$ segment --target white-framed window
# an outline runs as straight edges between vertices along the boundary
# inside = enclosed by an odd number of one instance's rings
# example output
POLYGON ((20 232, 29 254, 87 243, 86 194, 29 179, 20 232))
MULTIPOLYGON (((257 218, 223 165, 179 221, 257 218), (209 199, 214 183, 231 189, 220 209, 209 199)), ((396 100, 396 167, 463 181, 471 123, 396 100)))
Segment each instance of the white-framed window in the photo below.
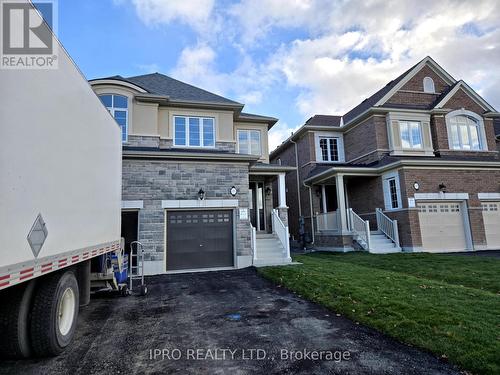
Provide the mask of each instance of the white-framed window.
POLYGON ((238 153, 244 154, 257 155, 262 155, 261 136, 261 130, 244 129, 240 129, 237 131, 238 145, 237 143, 238 149, 238 153))
POLYGON ((401 192, 398 172, 392 172, 387 174, 383 175, 383 187, 385 210, 393 210, 402 208, 401 192))
POLYGON ((403 149, 422 149, 423 147, 422 126, 420 122, 416 121, 399 121, 400 132, 401 140, 401 144, 403 149))
POLYGON ((430 77, 425 77, 423 80, 424 93, 435 93, 435 85, 433 79, 430 77))
POLYGON ((98 96, 101 101, 105 106, 114 118, 118 124, 121 130, 122 136, 122 142, 126 142, 128 138, 128 99, 126 96, 113 94, 103 94, 98 96))
POLYGON ((215 119, 210 117, 179 116, 174 116, 174 146, 195 147, 207 147, 211 148, 215 147, 215 119))
POLYGON ((321 161, 334 162, 340 160, 339 155, 339 143, 338 138, 334 137, 327 137, 319 136, 319 144, 321 156, 321 161))
POLYGON ((451 148, 457 150, 482 150, 480 127, 478 121, 468 116, 458 115, 452 117, 449 119, 450 141, 451 148))
POLYGON ((345 161, 343 138, 342 132, 335 132, 319 131, 314 133, 315 151, 316 161, 322 163, 341 163, 345 161))

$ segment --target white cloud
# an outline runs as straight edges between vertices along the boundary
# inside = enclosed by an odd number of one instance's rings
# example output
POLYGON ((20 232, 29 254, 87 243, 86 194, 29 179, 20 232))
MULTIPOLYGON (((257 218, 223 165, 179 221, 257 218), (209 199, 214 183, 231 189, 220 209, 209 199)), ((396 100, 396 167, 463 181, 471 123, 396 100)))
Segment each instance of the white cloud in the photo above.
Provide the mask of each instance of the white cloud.
POLYGON ((246 104, 259 104, 263 100, 264 94, 276 80, 272 70, 269 69, 269 64, 258 65, 248 56, 242 54, 238 66, 232 72, 221 72, 217 66, 217 55, 214 49, 205 43, 198 43, 197 45, 186 47, 182 52, 177 62, 176 66, 170 73, 172 76, 218 94, 228 97, 246 104))
MULTIPOLYGON (((499 92, 500 73, 492 69, 500 60, 500 23, 496 15, 500 11, 498 2, 490 1, 467 2, 461 1, 420 2, 416 3, 381 1, 361 2, 351 1, 338 8, 334 6, 329 10, 323 10, 339 21, 322 34, 314 38, 294 41, 280 50, 280 61, 288 83, 300 89, 296 104, 305 117, 315 113, 344 113, 355 105, 427 55, 431 56, 458 78, 463 78, 483 94, 499 92), (477 25, 476 33, 463 33, 464 25, 477 25), (345 31, 350 26, 351 31, 345 31)), ((499 99, 495 96, 490 98, 496 106, 500 105, 499 99)))
MULTIPOLYGON (((295 106, 303 116, 292 125, 298 125, 314 113, 342 114, 427 55, 431 56, 457 79, 463 79, 500 110, 500 71, 496 68, 500 62, 500 2, 496 0, 422 0, 418 1, 380 0, 331 1, 327 0, 242 0, 230 6, 226 3, 209 1, 187 1, 133 0, 140 18, 151 24, 167 23, 178 19, 193 26, 198 33, 198 44, 184 48, 172 75, 202 87, 258 107, 269 95, 278 96, 283 88, 296 90, 295 106), (238 51, 240 62, 232 71, 220 71, 218 61, 219 45, 229 45, 238 51), (194 25, 209 16, 217 21, 208 32, 194 25), (270 44, 269 38, 283 37, 289 31, 301 36, 294 40, 275 40, 270 44), (268 48, 269 45, 281 45, 277 50, 268 48)), ((270 138, 274 146, 289 135, 291 128, 286 124, 279 124, 272 130, 270 138)), ((276 116, 280 113, 266 113, 276 116)))
POLYGON ((300 127, 300 125, 290 126, 286 123, 280 122, 273 127, 269 132, 268 138, 269 148, 270 152, 277 148, 278 146, 300 127))
MULTIPOLYGON (((172 22, 178 20, 191 26, 198 30, 202 24, 207 22, 212 12, 214 5, 214 0, 130 0, 133 4, 139 17, 144 23, 152 25, 172 22)), ((120 0, 119 3, 123 3, 125 0, 120 0)))

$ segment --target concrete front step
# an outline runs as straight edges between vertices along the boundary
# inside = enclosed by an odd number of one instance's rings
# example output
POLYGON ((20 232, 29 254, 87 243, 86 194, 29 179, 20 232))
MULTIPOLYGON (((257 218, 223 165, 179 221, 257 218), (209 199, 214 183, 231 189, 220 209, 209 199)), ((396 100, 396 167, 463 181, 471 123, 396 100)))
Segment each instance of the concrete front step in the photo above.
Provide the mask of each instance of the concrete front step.
POLYGON ((254 266, 258 267, 269 266, 273 266, 286 265, 291 263, 291 260, 284 258, 280 258, 278 259, 258 259, 254 261, 254 266))
POLYGON ((385 249, 372 249, 368 252, 375 254, 385 254, 394 253, 398 253, 402 252, 401 249, 394 247, 393 248, 385 249))
POLYGON ((276 236, 272 233, 256 233, 256 237, 257 239, 272 238, 276 238, 276 236))

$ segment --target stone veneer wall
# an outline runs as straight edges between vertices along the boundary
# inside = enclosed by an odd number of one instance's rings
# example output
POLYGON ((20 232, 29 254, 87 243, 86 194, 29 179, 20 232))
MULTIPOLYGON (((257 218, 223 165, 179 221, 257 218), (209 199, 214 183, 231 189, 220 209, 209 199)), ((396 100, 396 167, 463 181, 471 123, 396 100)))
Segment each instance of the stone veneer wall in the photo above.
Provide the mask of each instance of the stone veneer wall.
MULTIPOLYGON (((139 147, 147 147, 165 149, 165 150, 174 148, 172 139, 161 138, 158 136, 132 135, 128 135, 128 140, 125 144, 126 146, 139 147)), ((236 153, 236 142, 216 142, 215 149, 207 149, 212 151, 214 150, 223 152, 236 153)))
MULTIPOLYGON (((248 208, 248 165, 244 163, 212 162, 205 161, 193 162, 158 160, 143 160, 123 159, 123 177, 122 197, 123 201, 132 200, 143 200, 144 208, 139 211, 139 239, 145 246, 146 255, 145 259, 149 261, 162 261, 164 253, 165 213, 161 206, 161 200, 178 200, 197 199, 197 193, 201 187, 206 193, 206 199, 238 199, 240 208, 248 208), (236 197, 231 197, 229 190, 234 185, 238 190, 236 197)), ((249 220, 241 221, 236 213, 236 252, 238 256, 251 255, 250 232, 249 220)))

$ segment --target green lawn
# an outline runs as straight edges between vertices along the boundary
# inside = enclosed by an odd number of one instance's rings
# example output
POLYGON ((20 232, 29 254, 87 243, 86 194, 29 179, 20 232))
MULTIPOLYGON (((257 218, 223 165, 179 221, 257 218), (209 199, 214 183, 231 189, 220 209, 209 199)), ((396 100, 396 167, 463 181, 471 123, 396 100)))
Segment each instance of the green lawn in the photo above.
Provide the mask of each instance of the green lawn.
POLYGON ((375 328, 406 343, 430 350, 440 356, 445 356, 463 369, 483 374, 500 374, 500 260, 491 258, 426 254, 406 254, 374 255, 362 253, 334 254, 327 252, 293 256, 294 260, 303 264, 293 266, 260 268, 259 272, 264 276, 308 299, 323 305, 354 320, 375 328))

